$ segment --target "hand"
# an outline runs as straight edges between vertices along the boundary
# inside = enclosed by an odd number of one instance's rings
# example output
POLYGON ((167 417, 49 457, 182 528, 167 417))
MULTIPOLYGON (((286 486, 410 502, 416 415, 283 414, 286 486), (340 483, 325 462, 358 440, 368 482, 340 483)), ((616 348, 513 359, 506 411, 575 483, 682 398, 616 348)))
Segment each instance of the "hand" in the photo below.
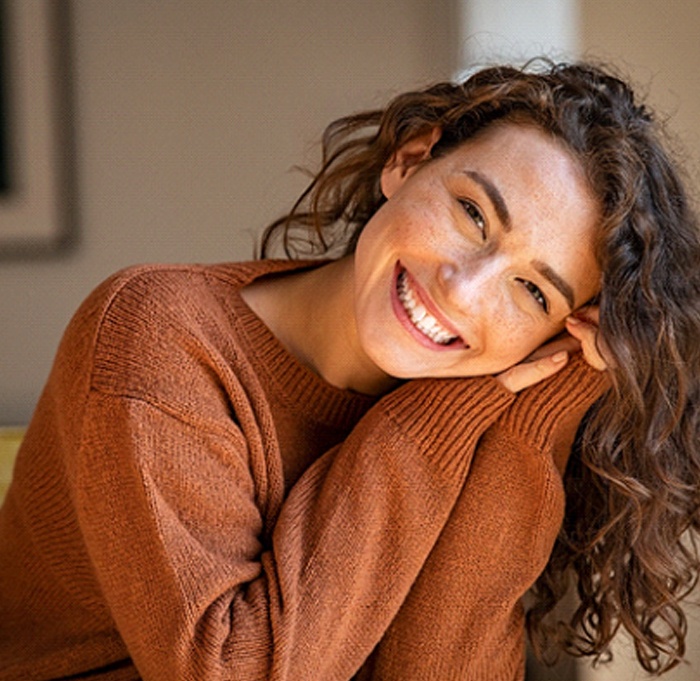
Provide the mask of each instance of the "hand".
POLYGON ((539 382, 553 375, 565 366, 571 353, 581 351, 588 364, 596 370, 603 371, 611 366, 611 362, 605 360, 600 350, 606 351, 598 334, 599 311, 597 306, 589 306, 578 311, 576 315, 568 317, 566 321, 566 331, 536 350, 522 362, 495 376, 505 387, 513 392, 518 392, 539 382))
POLYGON ((571 353, 580 350, 580 343, 566 332, 541 346, 520 363, 495 376, 498 381, 506 388, 512 392, 516 393, 523 389, 531 386, 553 375, 565 366, 571 353))
POLYGON ((611 362, 606 360, 601 352, 605 353, 605 347, 598 333, 599 310, 597 306, 589 306, 578 311, 575 316, 568 317, 566 321, 566 328, 570 335, 578 340, 585 359, 589 365, 602 372, 612 366, 611 362))

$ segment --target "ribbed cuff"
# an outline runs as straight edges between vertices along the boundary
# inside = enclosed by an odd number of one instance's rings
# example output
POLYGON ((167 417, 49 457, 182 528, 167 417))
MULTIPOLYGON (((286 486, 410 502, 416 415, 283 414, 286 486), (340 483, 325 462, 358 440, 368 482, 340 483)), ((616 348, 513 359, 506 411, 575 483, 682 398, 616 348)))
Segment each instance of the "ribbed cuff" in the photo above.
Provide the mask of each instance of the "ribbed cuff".
POLYGON ((568 365, 555 375, 519 393, 513 405, 504 416, 501 422, 507 430, 521 434, 523 438, 540 448, 550 441, 555 430, 563 418, 567 418, 576 413, 583 415, 605 391, 610 385, 606 372, 597 371, 588 365, 582 355, 578 354, 573 356, 568 365))
POLYGON ((466 464, 465 453, 470 453, 479 437, 504 411, 517 397, 490 376, 466 379, 438 379, 412 380, 381 399, 381 407, 390 418, 402 428, 403 432, 443 470, 454 471, 466 464))

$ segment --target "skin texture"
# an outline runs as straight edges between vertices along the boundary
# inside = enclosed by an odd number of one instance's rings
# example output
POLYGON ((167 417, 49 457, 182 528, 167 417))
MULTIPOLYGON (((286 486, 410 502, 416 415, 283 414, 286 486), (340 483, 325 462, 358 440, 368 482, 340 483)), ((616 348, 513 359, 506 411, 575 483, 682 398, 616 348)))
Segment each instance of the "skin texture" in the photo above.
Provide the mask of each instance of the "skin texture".
POLYGON ((531 126, 495 126, 444 157, 422 165, 415 163, 428 139, 415 140, 411 148, 402 151, 384 173, 382 185, 388 201, 365 227, 355 253, 355 298, 357 327, 362 348, 386 374, 403 378, 469 376, 499 373, 525 359, 540 345, 563 330, 566 318, 598 292, 600 275, 592 252, 598 209, 577 163, 559 143, 531 126), (405 269, 417 297, 464 343, 453 343, 445 349, 421 343, 392 304, 395 263, 405 269), (543 274, 550 269, 574 291, 571 301, 543 274))
POLYGON ((332 384, 368 393, 381 393, 393 387, 397 379, 498 375, 504 385, 515 392, 559 370, 581 340, 595 360, 595 323, 566 321, 599 291, 600 274, 592 252, 598 211, 578 164, 561 144, 532 126, 496 125, 444 156, 424 163, 439 133, 434 131, 402 146, 382 174, 382 189, 388 200, 365 226, 354 255, 317 269, 258 284, 243 292, 247 301, 291 351, 332 384), (542 349, 544 344, 567 328, 572 334, 542 349), (426 326, 436 328, 443 342, 435 342, 425 333, 426 326), (416 323, 416 305, 429 313, 416 323))

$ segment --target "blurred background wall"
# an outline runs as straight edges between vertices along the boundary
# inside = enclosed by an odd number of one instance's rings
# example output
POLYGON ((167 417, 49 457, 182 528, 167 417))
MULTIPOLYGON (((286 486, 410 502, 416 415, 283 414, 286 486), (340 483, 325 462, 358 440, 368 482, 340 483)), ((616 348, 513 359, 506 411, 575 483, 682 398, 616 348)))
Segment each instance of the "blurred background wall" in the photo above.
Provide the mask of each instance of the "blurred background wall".
MULTIPOLYGON (((670 118, 670 129, 687 148, 687 163, 698 178, 700 134, 695 118, 700 106, 700 3, 683 0, 367 0, 167 0, 74 0, 70 2, 79 233, 75 248, 53 259, 0 260, 0 424, 25 423, 30 417, 62 331, 77 305, 98 282, 123 265, 151 261, 218 261, 251 258, 257 232, 287 207, 305 183, 294 165, 315 165, 318 138, 326 123, 348 112, 382 104, 391 94, 460 72, 470 61, 504 57, 517 60, 544 51, 558 57, 584 55, 613 60, 649 93, 649 100, 670 118)), ((645 677, 630 665, 618 663, 605 672, 579 669, 578 679, 625 681, 645 677)), ((667 676, 675 681, 700 679, 700 626, 693 627, 689 644, 693 665, 667 676)))
MULTIPOLYGON (((71 0, 75 128, 77 151, 79 244, 70 252, 56 259, 0 261, 0 424, 24 423, 30 417, 63 328, 77 305, 100 280, 124 265, 149 261, 215 261, 251 258, 256 232, 287 208, 304 184, 304 177, 292 168, 298 164, 313 165, 318 157, 316 143, 325 125, 335 118, 355 110, 382 104, 388 95, 451 74, 455 66, 453 3, 421 0, 354 0, 342 3, 315 0, 71 0)), ((11 0, 15 2, 41 2, 47 0, 11 0)))

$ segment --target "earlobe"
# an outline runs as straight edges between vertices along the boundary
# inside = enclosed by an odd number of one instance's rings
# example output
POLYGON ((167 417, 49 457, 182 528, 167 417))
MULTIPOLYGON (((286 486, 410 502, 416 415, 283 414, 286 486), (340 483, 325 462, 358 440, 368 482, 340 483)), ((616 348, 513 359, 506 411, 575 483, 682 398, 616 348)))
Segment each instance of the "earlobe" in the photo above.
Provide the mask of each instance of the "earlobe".
POLYGON ((411 139, 398 149, 383 169, 380 182, 383 195, 388 199, 402 186, 405 181, 418 167, 424 161, 430 158, 432 149, 441 136, 441 130, 436 127, 424 133, 411 139))

